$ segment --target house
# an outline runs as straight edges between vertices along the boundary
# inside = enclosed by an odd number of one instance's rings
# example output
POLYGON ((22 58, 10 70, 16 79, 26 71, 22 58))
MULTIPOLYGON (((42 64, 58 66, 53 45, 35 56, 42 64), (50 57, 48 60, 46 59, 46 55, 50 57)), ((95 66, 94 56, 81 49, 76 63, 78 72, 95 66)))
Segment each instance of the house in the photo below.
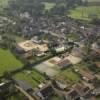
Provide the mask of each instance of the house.
POLYGON ((67 49, 63 46, 60 46, 55 48, 56 53, 60 53, 65 51, 67 49))
POLYGON ((85 95, 89 93, 90 90, 89 87, 88 87, 81 83, 76 84, 74 87, 73 87, 76 92, 81 96, 79 97, 84 97, 85 95))
POLYGON ((86 99, 87 100, 97 100, 95 96, 91 96, 90 98, 86 99))
POLYGON ((91 72, 87 71, 81 69, 80 71, 79 69, 79 74, 80 74, 82 78, 88 82, 93 82, 96 78, 91 72))
POLYGON ((41 57, 46 55, 47 54, 41 51, 36 50, 35 53, 33 50, 33 55, 38 56, 36 57, 41 57))
POLYGON ((23 12, 25 13, 21 13, 20 16, 22 18, 30 18, 30 14, 27 12, 23 12))
POLYGON ((96 96, 100 95, 100 87, 95 89, 94 89, 92 93, 93 94, 96 96))
POLYGON ((71 62, 67 59, 64 59, 60 60, 58 63, 57 61, 57 66, 61 69, 65 68, 71 65, 71 62))
POLYGON ((75 90, 71 90, 67 95, 67 96, 69 99, 70 100, 78 100, 79 99, 79 95, 75 90))
POLYGON ((39 44, 43 41, 39 40, 37 36, 35 36, 30 40, 33 42, 39 44))
POLYGON ((29 58, 33 56, 33 55, 32 51, 24 53, 22 55, 23 58, 29 58))
POLYGON ((100 49, 96 49, 94 50, 98 55, 100 58, 100 49))
POLYGON ((38 100, 50 100, 48 99, 52 98, 53 94, 54 96, 55 90, 54 92, 53 88, 51 84, 48 84, 46 85, 35 92, 36 97, 37 95, 38 100))
POLYGON ((75 44, 81 48, 84 48, 85 46, 84 40, 82 40, 80 41, 74 42, 75 44))
POLYGON ((92 49, 99 49, 99 45, 97 43, 93 43, 92 45, 92 49))
POLYGON ((53 83, 54 87, 59 89, 64 90, 68 88, 69 84, 68 80, 65 78, 67 77, 61 76, 57 77, 53 80, 53 83))
POLYGON ((100 47, 97 43, 93 43, 91 48, 99 57, 100 55, 100 47))
MULTIPOLYGON (((88 97, 86 97, 89 93, 90 95, 90 91, 89 87, 88 87, 81 83, 80 83, 73 85, 72 88, 68 93, 66 97, 70 98, 68 99, 71 100, 88 100, 86 98, 88 97)), ((66 100, 67 100, 67 99, 66 98, 66 100)))
POLYGON ((96 67, 100 69, 100 62, 96 62, 95 65, 96 63, 96 67))

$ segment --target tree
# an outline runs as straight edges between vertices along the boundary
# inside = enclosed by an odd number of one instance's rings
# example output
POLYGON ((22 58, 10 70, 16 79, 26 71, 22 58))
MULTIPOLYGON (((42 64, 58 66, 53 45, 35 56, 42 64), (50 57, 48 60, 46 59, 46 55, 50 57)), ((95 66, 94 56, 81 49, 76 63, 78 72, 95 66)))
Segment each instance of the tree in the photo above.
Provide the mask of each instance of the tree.
POLYGON ((20 13, 27 12, 32 16, 35 15, 33 16, 37 15, 35 16, 43 14, 44 10, 44 6, 45 7, 43 3, 40 2, 40 0, 12 0, 9 2, 8 13, 9 13, 10 11, 11 15, 15 16, 15 15, 19 15, 20 13), (17 14, 15 14, 15 13, 16 13, 17 14))
POLYGON ((4 77, 8 80, 12 80, 12 76, 11 72, 5 71, 3 74, 4 77))

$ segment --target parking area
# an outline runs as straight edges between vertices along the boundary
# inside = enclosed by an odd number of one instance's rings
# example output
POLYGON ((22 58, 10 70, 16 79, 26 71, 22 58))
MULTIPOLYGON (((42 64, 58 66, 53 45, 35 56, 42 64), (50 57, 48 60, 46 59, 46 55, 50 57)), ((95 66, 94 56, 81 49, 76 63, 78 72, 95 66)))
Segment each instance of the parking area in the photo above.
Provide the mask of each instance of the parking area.
POLYGON ((53 77, 54 76, 59 72, 57 68, 55 67, 56 61, 59 61, 61 59, 57 57, 55 57, 53 58, 48 60, 40 64, 35 66, 34 68, 40 72, 42 73, 46 73, 48 76, 53 77))

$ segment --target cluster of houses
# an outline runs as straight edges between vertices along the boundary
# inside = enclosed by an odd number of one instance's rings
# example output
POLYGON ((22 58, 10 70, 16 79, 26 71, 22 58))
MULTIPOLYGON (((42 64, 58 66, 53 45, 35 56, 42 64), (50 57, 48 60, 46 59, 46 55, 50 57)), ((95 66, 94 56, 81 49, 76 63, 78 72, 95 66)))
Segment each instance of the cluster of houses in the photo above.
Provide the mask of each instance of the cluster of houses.
MULTIPOLYGON (((96 34, 100 32, 100 30, 98 26, 95 27, 95 26, 87 24, 84 22, 79 21, 72 19, 68 17, 54 16, 50 17, 42 16, 38 18, 33 17, 33 15, 31 18, 28 12, 24 12, 19 14, 19 19, 18 21, 14 21, 9 19, 5 17, 2 18, 2 16, 0 17, 2 20, 0 20, 1 25, 2 27, 2 23, 3 23, 3 27, 8 27, 5 24, 5 22, 6 21, 7 21, 6 23, 9 23, 13 26, 12 27, 16 25, 17 28, 15 30, 18 32, 15 32, 25 37, 30 37, 30 38, 35 35, 38 34, 36 35, 45 34, 49 34, 55 36, 59 38, 63 38, 65 39, 67 34, 74 33, 80 35, 80 39, 81 38, 84 36, 86 36, 94 33, 95 32, 96 34), (6 20, 4 22, 3 22, 1 21, 3 20, 6 20), (25 20, 22 24, 21 21, 22 21, 25 20), (16 30, 17 29, 19 30, 16 30)), ((0 29, 1 32, 3 30, 1 29, 0 29)))
MULTIPOLYGON (((49 50, 48 43, 53 40, 51 39, 55 37, 57 37, 57 41, 56 39, 58 45, 53 47, 56 53, 60 53, 69 50, 71 44, 72 50, 71 48, 70 52, 66 52, 60 55, 61 56, 56 56, 43 62, 40 64, 33 67, 41 73, 45 73, 50 77, 52 77, 56 75, 58 69, 62 70, 68 68, 72 65, 74 65, 80 63, 86 55, 88 55, 84 49, 87 41, 87 37, 94 33, 99 35, 100 31, 100 28, 92 26, 93 25, 87 25, 78 21, 68 18, 55 16, 55 17, 48 18, 44 17, 38 18, 36 21, 35 19, 30 17, 30 16, 27 12, 23 14, 20 14, 20 18, 22 19, 26 18, 30 21, 26 24, 21 22, 21 32, 18 33, 26 37, 31 37, 31 39, 25 41, 17 44, 16 47, 16 52, 22 56, 26 58, 28 58, 33 56, 42 57, 40 56, 45 56, 49 50), (66 40, 66 35, 71 33, 74 33, 79 35, 79 39, 76 41, 74 41, 70 39, 66 40), (40 39, 38 39, 39 34, 43 34, 52 35, 52 38, 47 38, 48 42, 40 39), (37 34, 37 36, 33 38, 34 34, 37 34), (70 44, 66 43, 69 41, 70 44)), ((37 87, 33 89, 33 87, 25 81, 23 80, 16 80, 16 84, 26 93, 28 93, 31 97, 36 99, 37 100, 52 100, 53 95, 59 95, 65 99, 63 100, 96 100, 96 96, 100 95, 100 87, 98 88, 95 87, 93 85, 96 80, 99 79, 100 75, 97 76, 97 75, 93 73, 89 70, 85 70, 80 68, 81 69, 77 69, 73 70, 79 75, 82 80, 83 81, 74 84, 70 84, 70 83, 66 78, 62 76, 58 78, 40 83, 37 87), (91 83, 92 85, 93 87, 91 87, 91 83)), ((97 43, 93 43, 91 47, 92 52, 91 53, 92 57, 100 58, 100 47, 97 43)), ((1 83, 0 86, 0 92, 4 91, 6 87, 5 83, 1 83)), ((98 61, 99 62, 95 62, 95 64, 99 71, 100 67, 100 62, 98 61)), ((17 25, 17 22, 13 23, 17 25)), ((0 35, 0 40, 2 39, 0 35)), ((1 28, 1 23, 0 26, 1 28)))
MULTIPOLYGON (((64 100, 96 100, 96 96, 100 96, 100 86, 99 88, 95 88, 92 86, 88 84, 83 81, 84 82, 79 82, 75 84, 70 84, 70 83, 65 77, 61 76, 60 77, 56 77, 53 79, 51 80, 53 81, 45 81, 39 84, 36 88, 32 88, 32 86, 25 81, 20 80, 16 80, 16 84, 25 92, 33 98, 32 100, 52 100, 53 96, 57 95, 63 98, 61 99, 64 100)), ((86 72, 85 74, 87 74, 86 72)))

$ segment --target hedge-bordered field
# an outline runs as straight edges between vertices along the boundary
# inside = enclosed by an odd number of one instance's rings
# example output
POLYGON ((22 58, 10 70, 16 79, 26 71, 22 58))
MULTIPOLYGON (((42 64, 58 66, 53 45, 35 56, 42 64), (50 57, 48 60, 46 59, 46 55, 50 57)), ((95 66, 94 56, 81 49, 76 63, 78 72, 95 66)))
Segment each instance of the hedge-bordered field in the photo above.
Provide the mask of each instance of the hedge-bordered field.
POLYGON ((92 17, 96 15, 98 15, 96 16, 100 18, 100 6, 88 6, 86 7, 78 7, 70 12, 69 16, 73 18, 87 20, 91 20, 92 17))
POLYGON ((3 72, 7 71, 11 71, 16 69, 22 67, 23 65, 20 61, 16 59, 12 53, 8 50, 6 50, 0 49, 0 75, 4 73, 3 72))

